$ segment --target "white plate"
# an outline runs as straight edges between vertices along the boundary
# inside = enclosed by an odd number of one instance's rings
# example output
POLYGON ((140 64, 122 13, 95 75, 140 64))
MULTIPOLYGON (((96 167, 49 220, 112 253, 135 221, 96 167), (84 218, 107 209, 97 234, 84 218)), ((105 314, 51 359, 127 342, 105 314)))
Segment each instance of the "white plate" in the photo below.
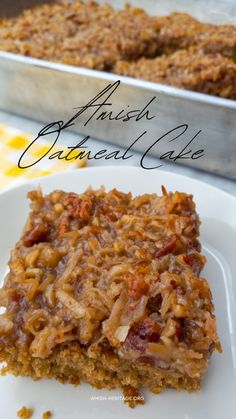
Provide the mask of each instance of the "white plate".
POLYGON ((131 410, 119 400, 121 391, 111 391, 97 390, 84 383, 76 388, 70 385, 63 385, 53 381, 45 380, 34 382, 29 378, 0 377, 0 418, 7 419, 16 418, 16 412, 22 405, 31 406, 35 409, 34 418, 41 418, 44 411, 51 410, 55 413, 55 418, 68 419, 84 419, 141 418, 146 417, 152 419, 235 419, 236 403, 236 277, 236 199, 222 191, 200 182, 178 175, 162 171, 146 171, 141 169, 109 167, 86 169, 50 176, 6 192, 0 195, 0 274, 1 278, 5 275, 10 250, 18 238, 27 216, 28 206, 25 196, 27 192, 40 184, 46 193, 59 188, 69 191, 82 192, 90 185, 96 188, 103 184, 107 189, 115 187, 123 191, 131 191, 135 194, 154 192, 159 193, 162 183, 169 190, 180 190, 193 194, 202 221, 201 238, 204 254, 209 258, 204 273, 211 286, 217 315, 219 336, 223 347, 223 354, 214 354, 203 383, 202 390, 197 394, 191 394, 169 390, 158 396, 145 392, 146 404, 131 410), (91 400, 92 396, 99 399, 91 400))

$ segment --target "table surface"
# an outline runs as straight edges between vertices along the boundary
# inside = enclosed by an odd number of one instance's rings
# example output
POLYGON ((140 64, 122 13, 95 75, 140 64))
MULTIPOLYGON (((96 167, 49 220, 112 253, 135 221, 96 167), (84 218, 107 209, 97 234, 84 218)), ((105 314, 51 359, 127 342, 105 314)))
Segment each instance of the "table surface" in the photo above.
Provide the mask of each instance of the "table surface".
MULTIPOLYGON (((187 176, 194 179, 197 179, 210 184, 223 190, 235 196, 236 196, 236 181, 228 179, 192 168, 183 166, 179 164, 165 162, 163 168, 153 170, 166 170, 187 176)), ((31 134, 35 137, 39 131, 45 124, 33 121, 28 119, 4 112, 0 111, 0 123, 8 125, 21 130, 24 132, 31 134)), ((76 145, 80 139, 79 135, 68 132, 64 134, 61 144, 71 146, 76 145)), ((134 153, 132 160, 125 161, 121 160, 115 162, 116 166, 127 165, 139 166, 141 153, 134 153)), ((104 142, 93 139, 89 139, 89 148, 94 154, 96 151, 104 149, 104 142)), ((89 160, 89 166, 107 166, 112 164, 107 160, 89 160)), ((148 163, 153 166, 158 166, 158 158, 149 158, 148 163)), ((108 148, 110 153, 118 148, 109 144, 108 148)))

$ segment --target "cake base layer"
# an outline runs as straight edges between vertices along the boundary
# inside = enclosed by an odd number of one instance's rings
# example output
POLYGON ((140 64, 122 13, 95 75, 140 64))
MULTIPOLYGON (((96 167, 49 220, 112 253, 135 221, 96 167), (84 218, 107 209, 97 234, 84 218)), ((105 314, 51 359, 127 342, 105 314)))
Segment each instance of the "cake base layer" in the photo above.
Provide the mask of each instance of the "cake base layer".
POLYGON ((45 378, 56 379, 63 383, 70 383, 74 385, 79 385, 82 379, 98 389, 110 389, 131 387, 135 392, 143 387, 147 388, 154 393, 159 393, 167 388, 174 388, 178 390, 184 389, 190 392, 199 390, 200 386, 200 378, 194 378, 171 371, 167 371, 153 367, 147 364, 138 362, 134 363, 120 358, 114 354, 104 353, 97 358, 92 353, 90 358, 78 343, 74 343, 69 346, 65 346, 59 347, 51 356, 45 359, 30 357, 28 353, 18 352, 13 348, 8 348, 8 351, 0 354, 0 360, 7 362, 7 367, 3 370, 16 376, 29 376, 35 379, 45 378))

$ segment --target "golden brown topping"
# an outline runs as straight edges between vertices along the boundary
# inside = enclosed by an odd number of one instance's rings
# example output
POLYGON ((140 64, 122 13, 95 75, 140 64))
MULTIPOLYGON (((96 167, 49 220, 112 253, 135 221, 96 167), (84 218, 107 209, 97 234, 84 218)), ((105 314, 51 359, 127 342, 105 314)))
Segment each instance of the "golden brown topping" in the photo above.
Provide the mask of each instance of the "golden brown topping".
POLYGON ((45 244, 41 249, 41 251, 37 262, 39 267, 49 268, 53 268, 56 267, 61 257, 59 252, 54 248, 50 245, 45 244))
POLYGON ((0 306, 3 307, 7 307, 9 300, 9 298, 11 290, 7 289, 0 289, 0 306))
POLYGON ((183 305, 179 304, 175 304, 177 305, 173 305, 173 310, 174 316, 178 318, 182 318, 186 316, 187 312, 186 314, 186 309, 183 305))
POLYGON ((68 310, 72 312, 74 317, 77 319, 79 319, 85 315, 86 311, 85 307, 84 307, 73 298, 70 296, 65 292, 61 290, 56 291, 56 293, 58 299, 68 310))
POLYGON ((117 330, 120 326, 121 318, 125 305, 126 307, 127 301, 127 294, 125 290, 124 290, 116 300, 111 311, 110 317, 104 322, 103 323, 103 332, 110 342, 115 346, 120 343, 116 336, 117 330))
POLYGON ((70 341, 74 339, 72 333, 72 326, 66 326, 59 328, 46 326, 41 330, 37 333, 30 347, 30 351, 33 357, 47 358, 52 352, 52 351, 58 344, 70 341))
POLYGON ((27 254, 25 258, 25 264, 26 268, 34 268, 36 264, 36 262, 38 258, 40 253, 40 249, 39 248, 35 248, 28 253, 27 254))
POLYGON ((29 331, 34 335, 35 335, 47 326, 49 322, 49 317, 46 311, 42 309, 37 309, 31 313, 26 313, 25 318, 26 322, 25 329, 29 331))
POLYGON ((11 332, 13 328, 13 322, 9 314, 7 313, 5 313, 0 315, 0 335, 2 335, 7 334, 11 332))

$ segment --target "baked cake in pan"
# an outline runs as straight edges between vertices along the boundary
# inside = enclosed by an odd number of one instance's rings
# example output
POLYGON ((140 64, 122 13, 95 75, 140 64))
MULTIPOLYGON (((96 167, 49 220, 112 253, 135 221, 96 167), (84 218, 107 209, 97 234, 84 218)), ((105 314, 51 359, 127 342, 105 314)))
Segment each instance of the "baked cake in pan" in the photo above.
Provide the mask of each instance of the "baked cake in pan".
POLYGON ((8 52, 71 65, 121 74, 125 74, 124 68, 116 63, 120 61, 127 61, 131 68, 137 68, 132 72, 132 77, 142 78, 146 80, 156 81, 157 68, 161 66, 163 77, 158 77, 156 82, 165 83, 187 89, 220 96, 231 99, 235 98, 236 26, 227 24, 217 25, 201 22, 186 13, 172 13, 166 16, 149 16, 144 9, 127 5, 122 9, 117 9, 108 4, 99 4, 93 1, 83 1, 77 0, 72 2, 57 1, 31 8, 12 18, 0 19, 0 49, 8 52), (182 83, 181 73, 188 72, 188 66, 192 76, 193 82, 182 83), (197 50, 200 54, 192 55, 191 49, 197 50), (204 78, 204 83, 199 83, 198 75, 204 78), (178 59, 183 61, 181 68, 176 63, 178 59), (168 74, 168 70, 171 66, 172 78, 168 74), (210 79, 208 89, 207 69, 210 79), (231 87, 224 87, 225 82, 231 87), (194 73, 191 65, 193 61, 194 73), (215 81, 216 87, 212 87, 215 81))
POLYGON ((134 62, 130 61, 118 61, 113 70, 118 74, 173 86, 189 90, 236 100, 236 63, 220 54, 204 53, 200 50, 192 49, 187 50, 179 50, 172 54, 151 59, 146 58, 142 58, 134 62))

